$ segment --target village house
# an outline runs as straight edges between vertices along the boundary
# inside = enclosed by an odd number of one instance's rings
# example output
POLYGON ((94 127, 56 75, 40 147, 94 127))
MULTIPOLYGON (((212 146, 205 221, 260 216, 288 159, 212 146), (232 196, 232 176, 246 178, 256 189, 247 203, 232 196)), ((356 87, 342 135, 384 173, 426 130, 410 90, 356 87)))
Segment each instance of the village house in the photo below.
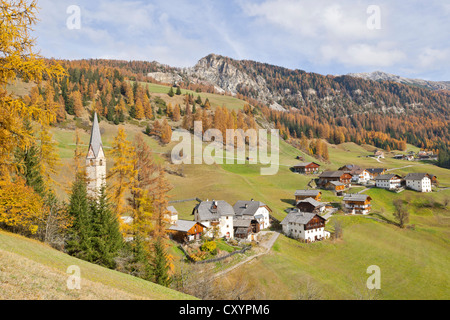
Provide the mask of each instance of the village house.
POLYGON ((371 179, 371 177, 368 171, 364 169, 358 169, 351 172, 352 178, 352 183, 362 184, 363 185, 368 183, 371 179))
POLYGON ((306 198, 308 199, 298 201, 296 205, 296 206, 300 211, 304 212, 317 213, 321 213, 325 210, 326 204, 315 200, 316 199, 310 198, 306 198))
POLYGON ((233 208, 230 204, 225 201, 221 200, 216 200, 208 201, 208 200, 200 203, 193 209, 194 221, 199 222, 207 228, 205 235, 209 237, 216 235, 219 237, 224 237, 227 239, 232 239, 234 236, 233 220, 235 215, 233 208))
POLYGON ((348 194, 344 196, 345 211, 348 213, 353 214, 358 214, 367 215, 371 210, 371 202, 372 198, 370 196, 362 194, 348 194))
POLYGON ((325 227, 326 219, 314 213, 302 212, 297 209, 293 209, 284 219, 281 223, 283 233, 288 236, 297 239, 302 240, 306 242, 313 242, 328 238, 329 238, 330 234, 329 232, 325 231, 325 227))
POLYGON ((351 186, 351 180, 352 176, 347 172, 343 171, 325 171, 320 175, 318 180, 317 185, 322 188, 325 188, 328 182, 335 181, 341 182, 342 183, 347 187, 351 186))
POLYGON ((293 168, 294 172, 296 172, 302 174, 316 174, 319 172, 320 166, 320 165, 314 162, 303 162, 296 164, 293 168))
POLYGON ((321 201, 322 192, 319 190, 296 190, 295 195, 295 199, 296 203, 299 201, 304 200, 308 198, 312 198, 317 201, 321 201))
POLYGON ((234 235, 235 239, 240 239, 249 240, 251 241, 256 240, 256 236, 260 231, 260 227, 259 223, 252 223, 252 220, 246 219, 235 219, 234 222, 234 235))
POLYGON ((376 187, 385 189, 390 190, 394 190, 402 187, 403 178, 396 174, 383 174, 385 175, 380 175, 375 178, 376 187))
POLYGON ((430 176, 426 173, 409 173, 405 178, 406 183, 406 187, 413 190, 421 192, 431 192, 432 190, 432 180, 430 176))
POLYGON ((253 225, 259 224, 258 229, 265 229, 270 227, 270 214, 272 211, 267 205, 259 201, 254 201, 253 199, 249 201, 240 200, 236 202, 233 208, 235 215, 235 220, 241 219, 253 221, 252 222, 253 225))
POLYGON ((334 191, 337 196, 339 196, 343 195, 343 193, 347 188, 345 184, 339 181, 330 181, 325 185, 325 189, 334 191))
POLYGON ((171 224, 175 224, 178 220, 178 211, 172 206, 168 206, 167 209, 168 213, 164 215, 164 220, 171 224))
POLYGON ((376 150, 374 153, 374 157, 379 159, 382 158, 383 158, 384 160, 385 156, 384 152, 380 150, 376 150))
POLYGON ((201 237, 206 227, 202 224, 198 222, 194 221, 181 220, 177 220, 175 224, 168 228, 167 231, 175 241, 182 243, 188 242, 196 240, 200 240, 201 237))
POLYGON ((386 171, 386 169, 382 168, 370 168, 365 170, 368 172, 370 180, 374 180, 377 176, 382 175, 384 175, 386 171))

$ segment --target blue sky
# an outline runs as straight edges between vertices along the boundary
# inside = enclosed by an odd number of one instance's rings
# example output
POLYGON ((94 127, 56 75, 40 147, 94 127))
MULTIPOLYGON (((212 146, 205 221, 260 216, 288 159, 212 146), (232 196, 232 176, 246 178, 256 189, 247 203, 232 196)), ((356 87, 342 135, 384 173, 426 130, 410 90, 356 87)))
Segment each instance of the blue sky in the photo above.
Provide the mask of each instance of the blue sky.
POLYGON ((40 22, 35 27, 38 48, 43 56, 68 59, 97 58, 156 61, 178 67, 191 67, 201 58, 211 53, 219 54, 238 59, 248 59, 305 71, 336 75, 357 72, 383 71, 407 77, 434 80, 450 80, 450 2, 438 0, 421 1, 357 0, 231 0, 227 1, 187 0, 131 0, 127 1, 111 0, 38 0, 40 22), (81 28, 70 30, 67 26, 67 7, 76 5, 80 8, 81 28), (367 25, 367 20, 380 22, 379 29, 370 29, 367 25), (379 7, 379 16, 374 16, 374 11, 367 11, 370 4, 379 7))

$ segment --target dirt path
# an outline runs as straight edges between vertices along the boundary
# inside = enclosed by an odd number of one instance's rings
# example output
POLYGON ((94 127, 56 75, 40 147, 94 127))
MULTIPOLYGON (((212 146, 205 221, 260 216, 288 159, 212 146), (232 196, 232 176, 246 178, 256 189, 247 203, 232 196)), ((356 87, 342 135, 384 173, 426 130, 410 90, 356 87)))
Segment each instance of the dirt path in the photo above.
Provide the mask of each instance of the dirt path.
POLYGON ((249 257, 235 265, 223 271, 216 273, 213 278, 217 278, 224 275, 249 262, 258 257, 265 255, 270 252, 271 249, 278 238, 280 234, 279 232, 272 232, 262 231, 261 234, 263 236, 268 233, 273 233, 272 237, 267 241, 263 243, 261 243, 261 247, 265 248, 266 250, 265 251, 255 255, 249 257))

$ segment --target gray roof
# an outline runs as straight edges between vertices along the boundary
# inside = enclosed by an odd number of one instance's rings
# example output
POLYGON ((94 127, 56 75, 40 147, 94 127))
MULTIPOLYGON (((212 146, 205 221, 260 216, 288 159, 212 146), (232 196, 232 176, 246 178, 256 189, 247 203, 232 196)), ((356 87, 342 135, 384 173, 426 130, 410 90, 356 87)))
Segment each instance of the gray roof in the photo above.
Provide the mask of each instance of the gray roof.
POLYGON ((169 230, 176 231, 187 232, 198 223, 196 221, 178 220, 175 224, 170 227, 169 230))
POLYGON ((345 201, 366 201, 369 196, 364 194, 346 194, 343 199, 345 201))
POLYGON ((293 223, 306 224, 313 219, 316 215, 317 214, 305 212, 301 212, 297 209, 294 209, 285 217, 281 223, 282 225, 286 225, 289 223, 293 223))
POLYGON ((260 207, 266 206, 265 204, 259 201, 249 201, 239 200, 241 201, 237 201, 233 207, 233 209, 236 215, 243 216, 241 215, 249 216, 253 216, 257 211, 260 207))
POLYGON ((300 203, 309 203, 315 207, 321 207, 325 206, 325 204, 321 202, 314 200, 316 199, 310 198, 305 199, 300 201, 298 201, 297 206, 300 203))
POLYGON ((380 173, 384 171, 386 169, 382 168, 368 168, 370 169, 365 169, 370 173, 380 173))
POLYGON ((99 153, 101 147, 103 147, 101 137, 99 125, 97 115, 97 113, 94 114, 93 124, 92 128, 91 133, 89 148, 92 148, 95 157, 97 157, 99 153))
POLYGON ((429 176, 427 173, 409 173, 405 178, 405 180, 421 180, 426 177, 429 176))
POLYGON ((345 187, 345 184, 339 181, 333 181, 329 182, 329 183, 336 186, 343 186, 344 185, 345 187))
POLYGON ((319 190, 296 190, 295 195, 296 196, 303 196, 314 197, 318 196, 321 191, 319 190))
POLYGON ((313 163, 320 166, 320 165, 314 162, 300 162, 295 165, 293 166, 296 167, 306 167, 308 165, 313 163))
POLYGON ((206 221, 215 220, 223 216, 234 216, 235 214, 233 207, 225 201, 221 200, 215 200, 211 201, 204 201, 197 205, 195 209, 197 208, 200 221, 206 221), (215 209, 212 204, 215 203, 217 207, 215 209))
POLYGON ((251 220, 247 219, 236 219, 234 220, 233 221, 233 227, 236 228, 246 228, 250 227, 251 223, 251 220))
POLYGON ((397 176, 401 178, 399 175, 395 174, 387 174, 383 175, 380 175, 375 178, 375 180, 390 180, 394 177, 397 176))
POLYGON ((325 171, 318 177, 323 178, 339 178, 345 173, 342 171, 325 171))

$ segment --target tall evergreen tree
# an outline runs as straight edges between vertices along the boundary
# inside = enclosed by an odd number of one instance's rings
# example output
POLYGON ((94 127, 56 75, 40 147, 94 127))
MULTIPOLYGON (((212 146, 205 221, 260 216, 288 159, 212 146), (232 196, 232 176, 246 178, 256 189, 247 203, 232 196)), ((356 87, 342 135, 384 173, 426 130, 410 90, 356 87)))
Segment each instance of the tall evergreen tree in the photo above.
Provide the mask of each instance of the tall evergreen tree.
POLYGON ((171 284, 172 280, 169 274, 170 269, 169 256, 166 251, 166 247, 162 238, 158 237, 154 240, 153 245, 152 256, 150 262, 151 271, 152 275, 152 281, 160 285, 168 287, 171 284))
POLYGON ((123 239, 120 230, 120 225, 116 214, 112 212, 110 203, 106 193, 106 188, 104 185, 100 191, 99 198, 97 199, 90 200, 90 204, 92 215, 92 238, 91 238, 93 253, 93 262, 109 268, 114 268, 116 264, 114 260, 118 255, 123 243, 123 239))
POLYGON ((73 219, 73 223, 68 232, 68 240, 66 244, 66 250, 69 254, 85 260, 91 261, 89 260, 92 255, 92 247, 91 238, 92 234, 91 221, 91 210, 88 199, 87 190, 87 186, 84 174, 78 173, 72 187, 72 191, 68 208, 68 213, 73 219))

